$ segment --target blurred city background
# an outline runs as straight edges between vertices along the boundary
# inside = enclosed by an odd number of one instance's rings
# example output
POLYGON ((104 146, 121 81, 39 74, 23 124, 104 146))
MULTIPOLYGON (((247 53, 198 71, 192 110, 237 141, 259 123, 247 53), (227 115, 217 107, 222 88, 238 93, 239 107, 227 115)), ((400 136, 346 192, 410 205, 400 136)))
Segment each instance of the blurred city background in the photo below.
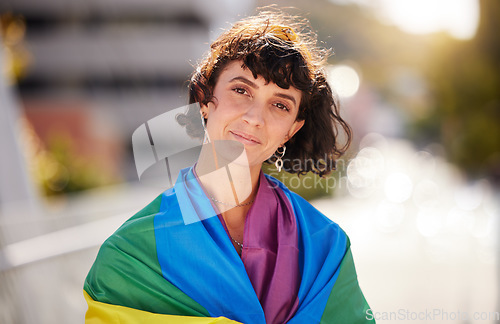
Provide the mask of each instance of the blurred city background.
MULTIPOLYGON (((354 142, 347 156, 339 164, 339 171, 326 180, 298 178, 287 175, 278 177, 344 228, 350 237, 360 284, 379 323, 413 322, 424 323, 491 323, 500 320, 498 241, 500 224, 500 1, 490 0, 314 0, 306 1, 277 1, 277 8, 308 18, 323 47, 334 48, 335 55, 329 58, 328 79, 341 99, 342 111, 354 129, 354 142)), ((0 323, 83 323, 86 307, 82 292, 83 282, 101 244, 119 225, 163 191, 160 187, 138 182, 131 146, 132 131, 149 119, 187 103, 187 80, 208 46, 224 27, 272 1, 188 0, 110 0, 90 1, 68 0, 3 0, 0 4, 0 319, 0 323)))

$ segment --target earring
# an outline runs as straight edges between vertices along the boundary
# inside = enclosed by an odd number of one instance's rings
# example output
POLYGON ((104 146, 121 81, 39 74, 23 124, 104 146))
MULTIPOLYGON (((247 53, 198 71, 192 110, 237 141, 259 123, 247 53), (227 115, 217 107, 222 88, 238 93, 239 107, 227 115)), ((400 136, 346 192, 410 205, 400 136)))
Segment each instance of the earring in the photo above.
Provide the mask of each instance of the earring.
POLYGON ((286 148, 286 147, 283 143, 283 146, 277 149, 275 155, 277 158, 276 162, 275 160, 275 165, 279 173, 281 170, 283 166, 283 161, 282 159, 285 154, 286 148), (277 156, 276 153, 277 153, 282 156, 277 156), (279 151, 280 148, 282 149, 282 152, 279 151))
POLYGON ((206 144, 210 142, 209 134, 208 133, 205 123, 205 119, 203 114, 200 114, 201 118, 201 121, 205 136, 204 134, 204 137, 203 144, 206 144))

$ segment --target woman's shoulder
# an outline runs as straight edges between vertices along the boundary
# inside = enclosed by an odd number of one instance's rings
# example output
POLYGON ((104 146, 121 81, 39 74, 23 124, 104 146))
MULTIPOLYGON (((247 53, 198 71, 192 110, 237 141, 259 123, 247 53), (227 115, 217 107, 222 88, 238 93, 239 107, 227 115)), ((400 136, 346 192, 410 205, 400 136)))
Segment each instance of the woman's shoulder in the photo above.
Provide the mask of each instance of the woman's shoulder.
POLYGON ((119 227, 115 233, 123 234, 124 231, 128 231, 132 227, 138 229, 137 227, 141 227, 146 226, 146 224, 154 221, 154 217, 160 213, 165 213, 173 209, 178 205, 177 200, 175 197, 175 192, 173 188, 170 188, 158 195, 149 203, 134 214, 129 218, 119 227))
POLYGON ((104 241, 100 248, 97 258, 98 261, 107 258, 108 253, 117 254, 140 255, 151 249, 155 246, 155 220, 158 215, 163 215, 178 209, 178 204, 173 187, 158 195, 149 203, 129 218, 110 236, 104 241))
POLYGON ((121 286, 129 286, 130 280, 129 275, 134 272, 143 273, 150 278, 155 278, 161 276, 161 272, 156 253, 155 226, 155 216, 169 209, 176 199, 172 199, 173 190, 169 189, 159 195, 143 208, 123 223, 101 246, 91 269, 87 276, 84 287, 87 292, 93 299, 116 304, 119 299, 115 300, 112 293, 113 287, 118 281, 121 286), (124 268, 129 269, 124 272, 124 268))

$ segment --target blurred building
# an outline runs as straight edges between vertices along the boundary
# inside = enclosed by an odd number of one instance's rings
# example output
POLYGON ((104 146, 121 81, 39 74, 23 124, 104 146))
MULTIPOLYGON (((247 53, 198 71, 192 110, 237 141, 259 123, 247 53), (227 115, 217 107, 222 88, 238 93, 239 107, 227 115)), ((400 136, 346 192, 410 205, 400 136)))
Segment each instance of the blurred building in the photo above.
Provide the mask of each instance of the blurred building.
MULTIPOLYGON (((96 253, 96 245, 85 238, 98 237, 99 228, 115 228, 123 221, 119 216, 116 224, 85 229, 85 223, 122 213, 128 217, 138 208, 127 204, 133 200, 142 205, 154 195, 149 191, 145 200, 135 191, 132 198, 115 201, 108 196, 79 203, 78 197, 64 205, 53 205, 53 211, 36 203, 37 199, 28 170, 24 165, 23 141, 20 137, 19 116, 25 116, 30 130, 45 150, 55 149, 54 154, 72 154, 70 164, 91 163, 95 173, 74 172, 84 184, 91 177, 136 180, 137 176, 131 155, 130 141, 133 131, 146 121, 168 110, 187 104, 187 81, 196 63, 208 49, 208 44, 224 26, 253 9, 253 1, 151 0, 107 0, 91 1, 69 0, 2 0, 0 4, 0 15, 22 20, 25 27, 23 46, 26 50, 27 68, 16 81, 13 88, 6 84, 5 74, 0 76, 1 145, 2 149, 0 204, 0 323, 83 323, 84 302, 82 296, 83 279, 96 253)), ((3 58, 14 53, 7 48, 0 55, 3 70, 8 63, 3 58)))
POLYGON ((38 135, 46 142, 58 136, 69 138, 78 154, 94 160, 101 169, 128 179, 136 179, 135 168, 131 164, 132 159, 122 159, 128 154, 131 134, 141 123, 171 108, 187 104, 186 83, 196 63, 208 49, 209 42, 227 24, 253 8, 252 0, 234 2, 222 0, 208 2, 199 0, 93 1, 63 0, 7 0, 0 3, 0 12, 20 15, 26 22, 25 41, 30 60, 25 76, 20 79, 18 86, 23 108, 38 135))

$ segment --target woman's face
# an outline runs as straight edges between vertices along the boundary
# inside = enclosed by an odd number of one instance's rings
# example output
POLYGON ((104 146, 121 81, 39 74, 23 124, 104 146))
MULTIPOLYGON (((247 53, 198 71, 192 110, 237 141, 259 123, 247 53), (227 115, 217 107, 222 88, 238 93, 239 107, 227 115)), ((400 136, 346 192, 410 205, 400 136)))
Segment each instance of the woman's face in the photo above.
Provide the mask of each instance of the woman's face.
POLYGON ((234 140, 243 144, 251 167, 259 166, 274 154, 277 148, 283 144, 297 132, 302 126, 305 121, 296 121, 302 94, 300 90, 293 88, 283 89, 271 82, 266 84, 265 79, 260 76, 255 80, 250 70, 242 67, 242 61, 234 61, 229 63, 220 74, 214 89, 214 102, 202 107, 202 112, 207 119, 207 129, 211 140, 234 140))

